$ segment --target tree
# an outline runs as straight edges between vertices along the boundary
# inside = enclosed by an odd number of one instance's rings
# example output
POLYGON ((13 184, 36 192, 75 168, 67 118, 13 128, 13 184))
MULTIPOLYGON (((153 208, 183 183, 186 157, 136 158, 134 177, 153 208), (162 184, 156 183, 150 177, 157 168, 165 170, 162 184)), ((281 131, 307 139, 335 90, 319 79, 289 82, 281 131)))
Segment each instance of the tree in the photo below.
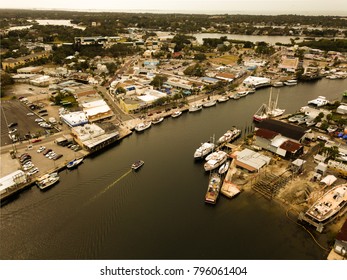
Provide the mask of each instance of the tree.
POLYGON ((107 71, 108 69, 109 74, 113 75, 117 69, 117 65, 113 62, 109 63, 106 63, 107 71))
POLYGON ((116 89, 116 93, 119 94, 126 93, 126 91, 123 87, 119 87, 116 89))
POLYGON ((12 78, 8 73, 4 72, 2 72, 1 75, 1 97, 3 97, 5 90, 5 88, 6 86, 14 84, 14 80, 12 78))
POLYGON ((161 88, 165 81, 166 82, 168 79, 168 77, 163 75, 156 75, 153 79, 150 84, 151 85, 157 88, 161 88))
POLYGON ((195 54, 194 59, 197 60, 201 61, 206 60, 206 55, 202 53, 198 53, 200 54, 195 54))

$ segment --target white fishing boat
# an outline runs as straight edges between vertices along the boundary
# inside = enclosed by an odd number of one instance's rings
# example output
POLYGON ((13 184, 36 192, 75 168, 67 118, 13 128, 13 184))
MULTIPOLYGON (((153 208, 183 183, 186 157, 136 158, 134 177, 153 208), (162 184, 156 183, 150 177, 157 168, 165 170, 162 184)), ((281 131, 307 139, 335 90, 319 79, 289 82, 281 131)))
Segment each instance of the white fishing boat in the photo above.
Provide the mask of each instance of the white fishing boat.
POLYGON ((194 104, 189 107, 189 112, 194 112, 202 110, 202 105, 200 104, 194 104))
POLYGON ((235 95, 234 93, 234 95, 229 98, 232 99, 236 100, 241 98, 238 94, 237 92, 235 95))
POLYGON ((215 204, 218 198, 220 190, 220 185, 221 187, 222 180, 219 174, 214 172, 210 175, 208 187, 205 197, 205 201, 206 203, 215 204))
POLYGON ((51 174, 46 174, 43 176, 37 179, 36 183, 40 190, 45 190, 51 187, 58 182, 60 178, 59 177, 57 173, 49 173, 51 174))
POLYGON ((225 102, 229 100, 229 97, 224 95, 224 96, 219 97, 217 100, 219 103, 225 102))
POLYGON ((297 85, 297 80, 293 79, 291 79, 286 81, 285 80, 284 85, 291 86, 297 85))
POLYGON ((164 117, 157 117, 152 120, 152 124, 156 124, 161 123, 164 119, 164 117))
POLYGON ((203 103, 203 107, 211 107, 216 105, 216 100, 211 100, 213 99, 209 100, 203 103))
POLYGON ((280 81, 276 82, 274 82, 273 85, 273 87, 283 87, 284 85, 284 83, 280 81))
POLYGON ((215 149, 215 145, 214 143, 206 142, 204 143, 202 143, 200 147, 195 151, 194 156, 195 159, 199 159, 203 158, 209 154, 215 149))
POLYGON ((83 162, 84 158, 82 157, 83 158, 75 159, 69 162, 66 166, 68 169, 72 169, 77 167, 77 166, 83 162))
POLYGON ((179 117, 182 113, 181 111, 175 111, 172 115, 171 113, 171 117, 175 118, 179 117))
POLYGON ((244 97, 248 95, 249 93, 249 91, 245 90, 244 91, 240 91, 237 93, 239 97, 244 97))
POLYGON ((222 151, 216 151, 218 152, 214 152, 206 157, 206 162, 204 165, 204 167, 205 171, 209 171, 214 169, 218 167, 224 163, 227 160, 228 156, 226 152, 222 151))
POLYGON ((143 131, 149 128, 150 127, 152 123, 149 121, 144 121, 146 122, 142 122, 136 125, 135 128, 136 131, 139 132, 143 131))
POLYGON ((308 101, 309 106, 310 105, 313 105, 319 107, 321 107, 327 105, 329 102, 326 98, 325 96, 317 96, 319 97, 313 100, 308 101))
POLYGON ((270 92, 269 100, 268 104, 262 104, 260 108, 258 110, 253 116, 253 120, 257 122, 259 122, 265 119, 272 117, 277 117, 282 115, 285 111, 285 109, 281 109, 277 107, 278 102, 279 92, 278 91, 277 96, 275 100, 272 99, 272 89, 271 87, 270 92))

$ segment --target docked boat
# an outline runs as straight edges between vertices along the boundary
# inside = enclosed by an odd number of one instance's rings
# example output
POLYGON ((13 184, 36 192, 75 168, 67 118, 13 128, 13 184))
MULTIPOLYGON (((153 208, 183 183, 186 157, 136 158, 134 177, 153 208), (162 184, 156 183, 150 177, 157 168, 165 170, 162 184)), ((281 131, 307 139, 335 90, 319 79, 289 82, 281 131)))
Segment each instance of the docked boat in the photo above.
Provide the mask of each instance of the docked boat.
POLYGON ((226 152, 222 151, 217 151, 212 153, 206 157, 206 162, 204 165, 204 167, 205 171, 209 171, 214 169, 218 167, 224 163, 227 160, 228 156, 226 152))
POLYGON ((281 109, 277 107, 279 94, 278 92, 275 100, 272 99, 272 87, 270 90, 270 95, 268 104, 262 104, 260 108, 258 110, 253 116, 253 120, 257 122, 259 122, 263 120, 268 118, 281 116, 285 111, 285 109, 281 109))
POLYGON ((347 90, 343 92, 342 95, 343 97, 347 97, 347 90))
POLYGON ((217 142, 218 144, 227 143, 235 139, 241 134, 241 130, 237 129, 238 128, 234 128, 230 130, 229 130, 220 137, 217 142))
POLYGON ((182 113, 181 111, 175 111, 171 116, 171 117, 175 118, 180 116, 182 113))
POLYGON ((284 83, 280 81, 276 82, 274 82, 273 85, 273 87, 283 87, 284 85, 284 83))
POLYGON ((220 103, 225 102, 229 100, 229 97, 224 95, 225 96, 222 96, 216 100, 220 103))
POLYGON ((195 105, 191 105, 189 108, 189 112, 194 112, 202 110, 202 105, 200 104, 193 104, 195 105))
POLYGON ((233 131, 229 130, 221 136, 217 141, 217 144, 220 144, 230 142, 233 136, 233 131))
POLYGON ((60 179, 57 173, 50 173, 52 174, 47 174, 39 178, 36 183, 40 190, 45 190, 51 187, 56 184, 59 180, 60 179))
POLYGON ((203 107, 211 107, 216 105, 216 100, 212 100, 212 99, 208 101, 207 100, 204 104, 203 102, 203 107))
POLYGON ((347 206, 347 184, 342 184, 335 187, 328 191, 321 197, 309 208, 305 214, 308 218, 312 219, 315 223, 324 225, 329 222, 341 211, 347 206))
POLYGON ((286 81, 285 80, 284 85, 288 86, 292 86, 297 85, 297 80, 293 79, 291 79, 286 81))
POLYGON ((152 124, 156 124, 161 123, 164 119, 164 117, 156 117, 158 118, 154 118, 152 121, 152 124))
POLYGON ((219 195, 220 189, 221 184, 222 180, 219 174, 214 172, 210 175, 208 187, 205 197, 205 202, 208 203, 212 204, 216 204, 217 199, 219 195))
POLYGON ((230 161, 226 161, 225 163, 221 165, 218 171, 219 174, 221 175, 227 172, 229 168, 230 164, 230 161))
POLYGON ((149 121, 144 121, 146 122, 142 122, 136 125, 135 128, 136 131, 139 132, 143 131, 149 128, 150 127, 152 123, 149 121))
POLYGON ((236 100, 241 98, 238 94, 237 92, 235 95, 234 93, 234 95, 229 98, 232 99, 236 100))
POLYGON ((241 98, 242 97, 243 97, 247 96, 249 93, 249 91, 245 90, 246 91, 241 91, 236 94, 241 98))
POLYGON ((268 110, 267 111, 267 106, 266 104, 262 104, 261 106, 253 116, 253 120, 256 122, 260 122, 268 118, 269 117, 267 112, 268 110))
POLYGON ((77 166, 83 162, 84 158, 82 157, 83 158, 75 159, 69 162, 66 166, 68 169, 72 169, 77 167, 77 166))
POLYGON ((194 156, 195 159, 199 159, 203 158, 209 154, 215 149, 215 145, 214 143, 206 142, 204 143, 202 143, 200 147, 195 151, 194 156))
POLYGON ((319 107, 321 107, 326 105, 330 102, 325 98, 327 97, 321 96, 317 96, 319 97, 313 100, 308 101, 308 102, 309 105, 313 105, 319 107))
POLYGON ((139 160, 135 162, 131 165, 131 167, 134 171, 135 170, 139 169, 142 165, 143 167, 144 162, 143 160, 139 160))

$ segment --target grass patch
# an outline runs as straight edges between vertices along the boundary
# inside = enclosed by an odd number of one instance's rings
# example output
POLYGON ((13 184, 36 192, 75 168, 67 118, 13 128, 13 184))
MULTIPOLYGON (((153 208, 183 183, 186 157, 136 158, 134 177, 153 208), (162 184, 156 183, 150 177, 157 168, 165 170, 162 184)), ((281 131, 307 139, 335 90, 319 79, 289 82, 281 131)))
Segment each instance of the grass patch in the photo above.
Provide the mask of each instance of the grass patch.
POLYGON ((219 58, 214 58, 210 59, 210 62, 217 64, 226 64, 224 65, 231 64, 235 64, 237 62, 238 58, 237 56, 231 55, 224 55, 226 56, 217 57, 219 58))

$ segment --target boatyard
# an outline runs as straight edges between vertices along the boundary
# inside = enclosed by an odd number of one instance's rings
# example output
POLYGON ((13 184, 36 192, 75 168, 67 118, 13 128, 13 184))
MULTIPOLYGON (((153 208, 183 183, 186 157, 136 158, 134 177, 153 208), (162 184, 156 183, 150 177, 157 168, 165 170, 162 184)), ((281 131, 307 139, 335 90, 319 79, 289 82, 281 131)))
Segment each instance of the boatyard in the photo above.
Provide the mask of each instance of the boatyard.
POLYGON ((90 258, 148 258, 285 259, 326 259, 329 249, 344 259, 346 241, 343 232, 347 209, 347 145, 346 54, 336 51, 319 50, 297 43, 272 45, 211 38, 199 43, 193 37, 176 34, 148 33, 140 29, 128 30, 124 27, 124 33, 117 37, 75 37, 75 42, 57 49, 62 50, 76 44, 82 50, 57 57, 56 49, 41 54, 56 58, 43 66, 11 65, 11 59, 4 60, 3 71, 11 80, 1 104, 1 167, 0 198, 2 210, 2 234, 9 237, 7 242, 0 243, 3 258, 90 258), (90 51, 89 42, 102 53, 106 50, 114 52, 116 46, 128 52, 84 57, 83 50, 90 51), (205 242, 217 236, 223 244, 223 251, 213 242, 205 242))

